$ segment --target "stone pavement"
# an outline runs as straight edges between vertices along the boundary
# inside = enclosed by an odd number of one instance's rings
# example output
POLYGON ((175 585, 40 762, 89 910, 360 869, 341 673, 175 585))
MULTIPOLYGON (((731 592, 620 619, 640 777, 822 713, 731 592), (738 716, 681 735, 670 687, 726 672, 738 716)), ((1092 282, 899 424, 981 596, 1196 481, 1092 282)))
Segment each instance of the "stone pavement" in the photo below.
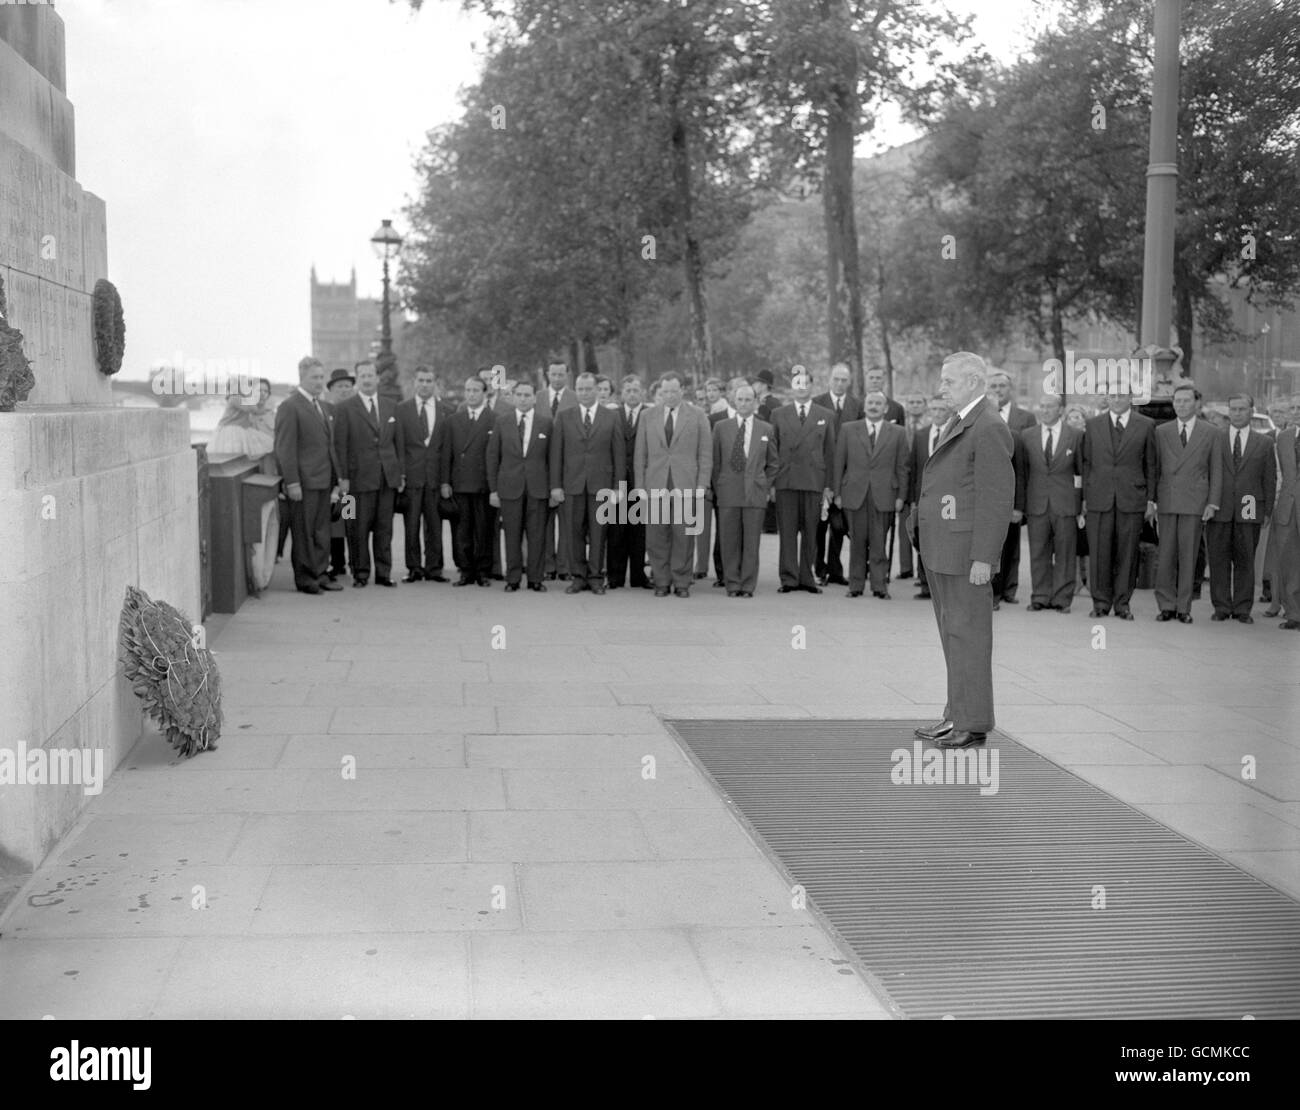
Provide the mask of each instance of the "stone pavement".
MULTIPOLYGON (((0 1017, 861 1017, 891 1016, 809 913, 793 909, 788 885, 661 724, 668 717, 857 717, 934 719, 942 708, 943 674, 931 608, 898 581, 891 601, 775 594, 775 538, 765 537, 759 596, 745 602, 698 583, 689 601, 624 590, 601 597, 469 589, 427 583, 309 597, 290 591, 287 562, 270 593, 208 626, 225 681, 226 729, 218 750, 178 764, 155 733, 141 742, 0 920, 0 1017)), ((1138 592, 1135 623, 1090 619, 1083 596, 1069 615, 1006 607, 995 617, 998 724, 1007 734, 1298 898, 1300 894, 1300 639, 1271 622, 1211 624, 1207 602, 1194 605, 1195 625, 1156 624, 1151 593, 1138 592)))

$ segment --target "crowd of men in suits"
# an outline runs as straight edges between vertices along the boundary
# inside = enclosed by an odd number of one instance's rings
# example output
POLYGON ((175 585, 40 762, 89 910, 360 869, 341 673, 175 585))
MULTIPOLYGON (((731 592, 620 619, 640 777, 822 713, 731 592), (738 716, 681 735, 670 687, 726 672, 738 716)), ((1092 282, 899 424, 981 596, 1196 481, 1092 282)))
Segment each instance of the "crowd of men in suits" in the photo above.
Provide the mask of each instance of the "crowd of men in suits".
MULTIPOLYGON (((701 406, 686 400, 681 374, 662 374, 647 405, 644 382, 631 374, 620 381, 617 401, 610 381, 552 363, 543 389, 487 371, 466 379, 463 405, 454 410, 440 400, 433 370, 417 368, 413 396, 397 404, 379 395, 374 364, 333 373, 327 389, 324 365, 308 356, 299 365, 300 386, 275 413, 275 452, 288 497, 295 586, 306 594, 339 589, 344 557, 331 533, 331 507, 345 535, 354 587, 392 586, 393 516, 404 518, 406 582, 444 582, 443 521, 451 520, 455 585, 546 591, 548 581, 564 581, 569 594, 630 587, 683 597, 710 571, 729 597, 751 598, 756 591, 760 538, 775 511, 780 591, 820 593, 830 584, 846 585, 848 596, 888 600, 896 546, 901 579, 916 577, 919 598, 930 598, 923 549, 903 510, 918 503, 926 464, 954 414, 942 397, 910 396, 905 407, 885 394, 883 370, 868 370, 862 399, 851 393, 848 367, 831 367, 827 392, 812 396, 812 374, 794 367, 788 404, 777 401, 772 373, 708 384, 701 406)), ((1010 377, 995 371, 987 376, 987 402, 1011 434, 1016 491, 999 558, 990 573, 994 608, 1017 603, 1022 527, 1028 532, 1032 610, 1071 611, 1085 545, 1093 615, 1131 619, 1143 523, 1158 524, 1157 619, 1191 623, 1190 603, 1200 592, 1202 537, 1209 564, 1213 619, 1250 623, 1260 531, 1270 523, 1264 574, 1275 615, 1285 606, 1284 628, 1300 629, 1300 512, 1296 504, 1299 403, 1271 413, 1289 421, 1270 434, 1251 429, 1254 401, 1243 393, 1228 399, 1228 428, 1214 427, 1200 412, 1200 393, 1186 383, 1173 396, 1176 419, 1158 426, 1119 394, 1091 419, 1065 418, 1062 397, 1044 395, 1033 414, 1015 404, 1010 377)))

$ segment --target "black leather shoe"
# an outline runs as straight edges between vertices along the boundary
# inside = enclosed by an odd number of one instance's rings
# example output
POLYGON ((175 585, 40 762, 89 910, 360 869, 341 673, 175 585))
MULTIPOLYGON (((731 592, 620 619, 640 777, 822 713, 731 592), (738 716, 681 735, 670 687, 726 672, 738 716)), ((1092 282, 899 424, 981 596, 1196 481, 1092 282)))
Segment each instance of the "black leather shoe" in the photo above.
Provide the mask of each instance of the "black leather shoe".
POLYGON ((836 575, 828 577, 829 584, 849 586, 848 580, 842 576, 836 575))
POLYGON ((425 580, 438 583, 445 583, 450 582, 448 578, 440 573, 434 574, 430 574, 426 573, 424 576, 425 580))
POLYGON ((995 612, 1000 610, 1000 601, 995 600, 992 606, 992 608, 995 612))
POLYGON ((670 590, 664 587, 654 587, 654 596, 657 598, 669 596, 670 590))
POLYGON ((1174 619, 1175 615, 1174 611, 1161 611, 1156 618, 1157 622, 1166 622, 1174 619))
POLYGON ((475 579, 466 577, 462 577, 454 583, 454 587, 463 587, 475 584, 475 579))
POLYGON ((1029 611, 1041 611, 1049 607, 1036 601, 1027 606, 1029 611))
POLYGON ((740 596, 740 591, 728 590, 727 595, 728 598, 732 598, 740 596))
POLYGON ((950 734, 954 727, 952 722, 948 720, 943 720, 930 725, 917 727, 914 731, 914 735, 921 739, 934 741, 950 734))
POLYGON ((891 600, 891 595, 886 591, 873 591, 873 597, 884 600, 891 600))
POLYGON ((863 596, 864 591, 860 589, 856 590, 850 589, 846 594, 847 597, 854 598, 863 596))
POLYGON ((368 583, 366 579, 361 579, 359 578, 354 580, 353 587, 356 588, 362 588, 366 587, 368 583))
POLYGON ((678 588, 674 590, 675 596, 679 598, 689 598, 690 594, 689 588, 678 588))
POLYGON ((693 576, 693 580, 699 580, 703 579, 707 577, 707 572, 696 572, 693 576))
POLYGON ((1071 605, 1068 604, 1063 606, 1057 606, 1053 607, 1057 611, 1062 614, 1069 614, 1071 611, 1071 605))
POLYGON ((914 577, 914 573, 910 571, 902 572, 897 576, 898 580, 903 580, 910 579, 914 577))
POLYGON ((1018 605, 1019 601, 1014 597, 1005 597, 1005 596, 1000 599, 1003 603, 1011 605, 1018 605))
POLYGON ((754 594, 750 591, 743 591, 738 595, 743 598, 753 598, 754 594))
POLYGON ((1239 614, 1241 615, 1236 615, 1234 619, 1243 624, 1254 624, 1253 616, 1249 614, 1239 614))
POLYGON ((572 581, 567 587, 564 592, 570 595, 577 594, 583 592, 587 589, 585 583, 580 583, 576 581, 572 581))
POLYGON ((721 579, 716 579, 712 584, 713 588, 725 588, 725 581, 721 579))
POLYGON ((384 577, 377 577, 375 581, 376 585, 389 588, 395 588, 396 583, 390 578, 384 577))
POLYGON ((924 590, 915 595, 915 600, 932 600, 932 595, 929 590, 924 590))
POLYGON ((410 572, 402 579, 403 583, 411 583, 423 581, 423 575, 419 572, 410 572))
POLYGON ((505 578, 504 574, 497 572, 489 574, 489 578, 493 581, 505 581, 505 578))
POLYGON ((1287 619, 1281 622, 1278 627, 1284 630, 1300 630, 1300 620, 1287 619))
POLYGON ((476 584, 480 587, 489 588, 491 587, 491 583, 489 579, 484 577, 477 578, 476 584))
POLYGON ((781 585, 778 590, 778 593, 783 593, 797 592, 800 587, 785 585, 781 585))
POLYGON ((1230 619, 1230 614, 1223 612, 1216 612, 1211 617, 1212 622, 1221 622, 1230 619))
POLYGON ((558 580, 567 582, 571 579, 571 575, 567 573, 563 573, 558 575, 558 580))
POLYGON ((527 585, 529 590, 535 592, 540 592, 542 593, 547 592, 547 587, 541 582, 535 583, 531 582, 527 585))
POLYGON ((822 589, 819 586, 812 585, 802 587, 803 591, 814 594, 818 594, 822 593, 822 589))
POLYGON ((298 591, 307 594, 314 594, 318 595, 322 592, 322 588, 320 585, 313 584, 306 586, 300 586, 296 587, 298 591))
MULTIPOLYGON (((1096 618, 1109 616, 1109 611, 1099 606, 1093 606, 1089 616, 1096 618)), ((1117 615, 1122 615, 1117 612, 1117 615)))
POLYGON ((507 583, 504 589, 504 592, 517 592, 520 587, 519 583, 507 583))
POLYGON ((1177 613, 1177 619, 1180 623, 1189 624, 1193 624, 1193 619, 1189 613, 1177 613))
POLYGON ((557 579, 557 574, 554 572, 550 572, 545 574, 545 580, 549 581, 553 581, 557 579))
POLYGON ((591 593, 598 595, 603 595, 606 591, 606 587, 602 584, 597 583, 588 587, 591 593))
POLYGON ((1116 615, 1120 620, 1130 621, 1134 620, 1134 616, 1130 610, 1127 609, 1123 610, 1116 610, 1116 615))
POLYGON ((936 741, 939 746, 945 748, 965 748, 973 746, 980 746, 986 743, 987 734, 982 732, 966 731, 954 731, 949 735, 936 741))
POLYGON ((326 581, 319 583, 319 589, 323 591, 332 592, 337 592, 342 591, 343 587, 333 582, 326 581))

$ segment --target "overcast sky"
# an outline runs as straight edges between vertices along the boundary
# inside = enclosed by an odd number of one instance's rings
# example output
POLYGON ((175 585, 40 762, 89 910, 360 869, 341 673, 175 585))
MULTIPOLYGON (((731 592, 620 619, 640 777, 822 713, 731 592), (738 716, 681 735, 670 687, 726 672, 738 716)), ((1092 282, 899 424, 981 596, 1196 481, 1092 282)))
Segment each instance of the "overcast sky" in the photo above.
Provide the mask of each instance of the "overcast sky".
MULTIPOLYGON (((383 217, 396 219, 415 186, 413 163, 427 130, 456 116, 458 89, 476 78, 485 23, 463 12, 459 0, 427 0, 419 15, 390 0, 59 0, 67 35, 68 92, 76 111, 78 181, 108 204, 109 274, 123 296, 128 339, 122 378, 143 379, 150 364, 175 357, 254 360, 264 375, 287 382, 310 345, 309 274, 314 263, 321 280, 345 280, 355 264, 362 295, 379 295, 378 265, 367 242, 383 217)), ((976 12, 981 36, 995 55, 1009 56, 1037 7, 1032 0, 953 0, 953 9, 976 12)), ((914 136, 886 122, 878 137, 903 142, 914 136)))

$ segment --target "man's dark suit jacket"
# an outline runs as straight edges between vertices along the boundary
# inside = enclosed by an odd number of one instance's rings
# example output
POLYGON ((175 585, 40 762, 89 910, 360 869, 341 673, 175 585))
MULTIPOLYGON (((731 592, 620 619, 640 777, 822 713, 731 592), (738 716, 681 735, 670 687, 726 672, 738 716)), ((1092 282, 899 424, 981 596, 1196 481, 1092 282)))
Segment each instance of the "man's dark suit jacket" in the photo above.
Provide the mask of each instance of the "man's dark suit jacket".
POLYGON ((381 478, 394 490, 401 485, 404 442, 393 401, 375 395, 378 414, 376 422, 366 412, 361 394, 355 394, 336 407, 335 441, 337 454, 351 493, 378 492, 381 487, 381 478))
POLYGON ((496 421, 495 414, 485 405, 480 411, 478 419, 471 422, 468 408, 462 408, 450 418, 443 442, 442 470, 445 481, 451 485, 454 493, 488 493, 487 472, 487 450, 496 421))
MULTIPOLYGON (((1033 414, 1012 402, 1010 408, 1008 419, 1004 424, 1014 435, 1026 429, 1037 425, 1038 421, 1033 414)), ((990 408, 993 408, 994 413, 1001 421, 1000 409, 996 407, 990 401, 990 408)))
POLYGON ((1075 478, 1082 476, 1081 433, 1061 420, 1057 428, 1051 461, 1045 457, 1041 426, 1029 427, 1020 433, 1025 467, 1017 476, 1015 508, 1028 515, 1076 516, 1081 512, 1082 488, 1076 486, 1075 478))
POLYGON ((433 407, 432 432, 428 446, 424 445, 417 399, 411 398, 396 405, 396 414, 404 445, 402 467, 408 489, 437 488, 450 480, 442 467, 443 443, 453 411, 432 399, 426 404, 433 407))
POLYGON ((1117 453, 1112 446, 1112 414, 1103 413, 1087 421, 1082 448, 1083 457, 1084 501, 1088 512, 1108 512, 1114 509, 1122 513, 1146 512, 1147 502, 1155 499, 1156 450, 1154 421, 1130 408, 1117 453))
POLYGON ((844 509, 855 512, 862 508, 870 494, 870 506, 881 512, 894 512, 897 500, 906 498, 909 484, 907 438, 905 430, 882 419, 874 453, 868 451, 868 421, 861 420, 844 424, 837 439, 832 476, 832 489, 834 494, 841 497, 844 509))
POLYGON ((779 464, 772 425, 753 416, 744 474, 737 474, 730 465, 731 455, 740 427, 738 418, 728 418, 724 411, 722 420, 715 422, 713 432, 713 464, 712 481, 716 506, 720 509, 733 508, 761 509, 765 507, 779 464))
POLYGON ((1181 445, 1177 418, 1157 426, 1155 434, 1157 449, 1156 500, 1159 514, 1201 515, 1208 505, 1221 506, 1223 459, 1219 441, 1220 431, 1202 417, 1197 417, 1185 448, 1181 445))
POLYGON ((830 488, 834 459, 834 412, 810 402, 804 424, 800 423, 796 404, 792 402, 776 410, 771 421, 778 449, 779 468, 775 483, 776 490, 792 490, 818 493, 830 488))
POLYGON ((987 403, 976 404, 949 435, 941 439, 925 466, 918 500, 917 521, 927 574, 968 575, 973 562, 988 563, 996 573, 1014 501, 1015 478, 1011 460, 1013 451, 1012 436, 995 409, 987 403))
POLYGON ((331 406, 322 402, 320 406, 325 420, 318 416, 312 402, 305 398, 299 389, 295 388, 276 410, 274 426, 274 452, 285 486, 298 484, 305 490, 329 490, 334 486, 341 471, 335 450, 333 432, 335 417, 331 406))
POLYGON ((651 408, 643 403, 637 412, 635 422, 628 421, 625 407, 620 401, 617 410, 611 410, 617 417, 623 433, 625 446, 625 473, 630 476, 634 473, 635 451, 637 429, 641 420, 651 408))
POLYGON ((1274 441, 1260 432, 1252 430, 1248 434, 1240 466, 1234 467, 1232 456, 1232 427, 1222 432, 1222 500, 1220 509, 1212 519, 1220 523, 1235 522, 1261 524, 1272 513, 1276 488, 1277 476, 1274 441), (1248 497, 1252 508, 1250 518, 1245 518, 1243 514, 1248 497))
MULTIPOLYGON (((836 427, 836 434, 846 424, 863 418, 863 409, 862 402, 850 392, 843 397, 843 410, 838 416, 836 427)), ((819 405, 835 413, 834 398, 832 394, 828 392, 811 399, 813 403, 819 405)))
POLYGON ((527 496, 537 499, 548 499, 550 488, 549 461, 553 423, 550 415, 534 407, 532 417, 532 428, 526 456, 522 453, 518 425, 518 415, 499 418, 487 454, 487 475, 489 491, 497 493, 503 499, 513 500, 527 496))
POLYGON ((567 496, 584 494, 595 495, 602 489, 615 489, 627 476, 627 450, 623 430, 623 421, 612 411, 597 404, 592 414, 593 422, 589 433, 584 430, 583 411, 580 405, 560 409, 556 419, 550 445, 550 471, 552 488, 562 488, 567 496))
POLYGON ((906 412, 901 403, 891 398, 887 398, 884 419, 889 422, 897 425, 906 429, 906 412))

